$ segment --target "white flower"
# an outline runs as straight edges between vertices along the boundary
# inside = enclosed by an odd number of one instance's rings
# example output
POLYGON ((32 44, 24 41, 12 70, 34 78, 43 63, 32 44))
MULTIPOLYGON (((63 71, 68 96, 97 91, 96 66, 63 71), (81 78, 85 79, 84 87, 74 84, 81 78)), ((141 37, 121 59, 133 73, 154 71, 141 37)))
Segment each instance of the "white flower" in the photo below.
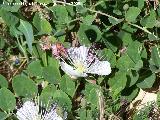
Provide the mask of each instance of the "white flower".
POLYGON ((111 73, 111 69, 110 64, 108 61, 99 61, 99 60, 96 55, 93 54, 91 49, 84 46, 79 46, 81 47, 72 47, 67 50, 68 55, 69 63, 65 62, 64 60, 60 62, 61 68, 65 73, 75 78, 80 77, 87 77, 88 75, 87 73, 102 75, 109 75, 111 73))
POLYGON ((18 109, 16 115, 19 120, 63 120, 56 112, 56 107, 54 106, 49 109, 51 110, 46 110, 42 112, 40 112, 40 106, 32 101, 26 101, 20 109, 18 109))

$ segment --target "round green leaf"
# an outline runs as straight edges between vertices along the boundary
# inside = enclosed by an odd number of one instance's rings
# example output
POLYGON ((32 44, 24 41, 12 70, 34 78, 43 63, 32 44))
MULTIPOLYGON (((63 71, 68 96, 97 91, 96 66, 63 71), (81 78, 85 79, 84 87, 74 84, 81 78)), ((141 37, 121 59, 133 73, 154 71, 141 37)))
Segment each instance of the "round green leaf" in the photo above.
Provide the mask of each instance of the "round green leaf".
POLYGON ((51 58, 53 57, 49 57, 48 60, 48 62, 49 66, 43 68, 43 75, 44 79, 48 81, 50 83, 57 84, 61 78, 61 75, 59 69, 59 61, 56 61, 58 60, 51 58))
POLYGON ((78 36, 81 44, 89 44, 91 42, 95 41, 99 41, 101 38, 101 32, 97 26, 93 25, 91 25, 81 24, 78 32, 78 36))
POLYGON ((139 92, 139 88, 138 88, 135 86, 127 88, 122 91, 122 97, 126 98, 124 99, 127 100, 129 102, 130 102, 137 96, 139 92))
POLYGON ((33 80, 30 79, 24 76, 23 76, 18 75, 14 77, 12 83, 13 89, 15 92, 17 96, 32 97, 37 95, 38 90, 36 85, 33 80))
POLYGON ((27 68, 28 72, 31 76, 42 76, 42 67, 40 61, 41 60, 36 60, 38 61, 34 61, 29 64, 27 68))
POLYGON ((0 91, 0 107, 3 111, 7 111, 8 112, 13 110, 16 106, 16 100, 12 92, 10 91, 6 88, 1 88, 0 91))
POLYGON ((58 90, 54 92, 54 94, 53 99, 58 102, 58 104, 64 107, 69 110, 71 110, 72 104, 71 100, 70 99, 66 93, 60 90, 58 90))
POLYGON ((60 25, 67 23, 68 23, 69 19, 68 12, 65 6, 59 5, 55 5, 57 6, 53 6, 51 9, 53 10, 53 14, 55 18, 53 22, 56 22, 58 24, 62 24, 60 25))
POLYGON ((125 16, 126 20, 130 22, 134 22, 139 14, 140 14, 141 10, 139 8, 135 7, 130 7, 125 16))
POLYGON ((0 112, 0 116, 1 120, 6 120, 6 119, 8 116, 9 115, 3 112, 0 112))
POLYGON ((61 78, 60 85, 61 90, 62 90, 72 97, 73 97, 73 96, 75 89, 75 83, 72 79, 71 80, 69 76, 65 75, 61 78))
POLYGON ((153 85, 155 81, 156 77, 156 75, 155 74, 151 74, 150 77, 147 73, 143 76, 141 76, 141 78, 137 84, 138 87, 143 89, 147 88, 151 88, 153 85))
POLYGON ((128 75, 127 78, 129 86, 130 87, 134 85, 137 81, 139 77, 139 76, 138 72, 134 70, 130 70, 128 75))
POLYGON ((146 16, 142 18, 141 22, 140 22, 142 26, 146 27, 147 28, 153 28, 156 22, 156 14, 154 10, 151 10, 149 15, 146 16))
POLYGON ((50 34, 52 30, 52 28, 50 24, 45 18, 41 17, 41 15, 37 13, 36 13, 33 19, 33 24, 39 32, 38 31, 38 35, 46 34, 50 34))
POLYGON ((48 85, 47 87, 42 90, 40 97, 40 102, 44 103, 42 104, 44 105, 46 105, 51 106, 48 104, 52 104, 53 102, 52 98, 54 94, 55 90, 56 92, 56 87, 53 85, 48 85))
POLYGON ((44 79, 48 81, 50 83, 57 84, 60 77, 60 75, 59 70, 56 70, 58 69, 51 66, 47 66, 49 67, 44 67, 43 70, 43 75, 44 79))
POLYGON ((113 96, 113 97, 117 98, 116 97, 126 86, 127 80, 126 73, 123 71, 118 71, 113 78, 110 78, 108 82, 110 87, 111 87, 112 92, 113 96))
POLYGON ((95 16, 91 15, 87 15, 87 16, 83 18, 83 23, 85 23, 87 25, 91 25, 95 18, 95 16))
POLYGON ((6 87, 7 88, 8 87, 8 83, 5 77, 0 74, 0 87, 6 87))

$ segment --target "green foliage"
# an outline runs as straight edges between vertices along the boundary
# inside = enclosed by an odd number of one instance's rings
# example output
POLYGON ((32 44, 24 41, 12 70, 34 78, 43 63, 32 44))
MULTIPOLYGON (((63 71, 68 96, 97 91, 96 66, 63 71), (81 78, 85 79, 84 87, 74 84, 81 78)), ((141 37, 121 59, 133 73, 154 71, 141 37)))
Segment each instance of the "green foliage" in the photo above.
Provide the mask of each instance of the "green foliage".
POLYGON ((75 90, 75 82, 71 80, 69 76, 65 75, 63 76, 62 77, 60 82, 60 86, 61 90, 62 90, 66 93, 72 97, 73 97, 75 90))
POLYGON ((27 70, 30 76, 42 76, 43 69, 39 60, 35 61, 34 61, 29 64, 27 68, 27 70))
POLYGON ((30 97, 28 98, 35 96, 36 95, 38 90, 36 84, 30 79, 24 76, 21 76, 19 75, 14 77, 12 82, 13 86, 13 88, 17 96, 21 96, 30 97))
POLYGON ((53 101, 52 98, 54 94, 55 90, 56 92, 56 87, 53 85, 47 85, 49 86, 45 87, 41 93, 40 98, 40 102, 41 100, 44 106, 47 105, 51 106, 49 105, 51 105, 53 101), (52 92, 51 93, 51 91, 52 91, 52 92))
POLYGON ((150 14, 145 16, 141 21, 141 25, 148 28, 153 28, 155 24, 156 20, 156 14, 154 10, 151 10, 150 14))
POLYGON ((137 17, 140 13, 140 9, 136 7, 130 7, 125 16, 126 20, 130 22, 135 22, 137 17))
POLYGON ((150 61, 150 70, 151 68, 152 72, 157 72, 155 73, 159 72, 160 62, 159 61, 160 57, 159 52, 159 48, 157 47, 153 47, 151 53, 151 57, 149 63, 150 61))
POLYGON ((5 77, 1 75, 0 76, 0 87, 6 87, 7 88, 8 87, 8 83, 5 77))
MULTIPOLYGON (((34 6, 29 6, 15 5, 12 3, 19 3, 21 0, 4 0, 0 5, 0 88, 0 118, 6 118, 10 116, 11 120, 10 112, 16 113, 16 105, 18 101, 32 99, 38 96, 40 101, 47 105, 51 106, 54 102, 68 112, 68 119, 78 119, 82 120, 89 119, 100 119, 101 112, 104 110, 104 119, 108 119, 110 115, 114 115, 118 113, 122 107, 121 100, 123 99, 130 102, 137 96, 140 88, 144 89, 153 87, 155 81, 159 79, 160 67, 160 46, 159 41, 160 23, 159 19, 160 15, 160 7, 155 8, 152 4, 147 4, 145 0, 139 0, 135 1, 127 0, 123 1, 119 0, 115 1, 91 0, 81 0, 72 3, 70 2, 46 0, 36 0, 37 4, 34 6), (89 76, 85 78, 80 78, 74 79, 61 70, 60 61, 61 63, 62 58, 56 60, 52 54, 51 48, 45 51, 41 49, 43 44, 47 44, 48 41, 52 44, 60 43, 67 48, 74 46, 84 45, 88 47, 91 46, 96 49, 96 55, 100 61, 106 60, 111 64, 112 72, 107 76, 101 76, 89 74, 89 76), (100 102, 105 103, 103 107, 100 106, 100 102), (39 3, 47 3, 42 5, 39 3), (100 100, 101 96, 103 100, 100 100)), ((63 56, 63 51, 61 48, 59 51, 65 60, 68 56, 63 56)), ((139 116, 134 119, 144 119, 147 117, 139 116)))
POLYGON ((31 25, 30 23, 26 21, 20 20, 20 26, 18 28, 24 35, 26 39, 26 43, 27 42, 30 53, 32 53, 32 43, 34 39, 32 26, 31 25))
POLYGON ((42 73, 45 80, 46 80, 50 83, 57 84, 61 78, 61 75, 60 74, 58 61, 54 60, 56 59, 51 59, 50 57, 49 66, 43 68, 43 73, 42 73))
POLYGON ((35 14, 34 18, 33 19, 33 24, 39 32, 38 31, 38 35, 46 34, 50 34, 52 30, 52 28, 49 22, 39 14, 35 14))
POLYGON ((12 92, 6 88, 1 88, 0 91, 0 108, 4 111, 9 112, 14 110, 16 105, 16 100, 12 92))

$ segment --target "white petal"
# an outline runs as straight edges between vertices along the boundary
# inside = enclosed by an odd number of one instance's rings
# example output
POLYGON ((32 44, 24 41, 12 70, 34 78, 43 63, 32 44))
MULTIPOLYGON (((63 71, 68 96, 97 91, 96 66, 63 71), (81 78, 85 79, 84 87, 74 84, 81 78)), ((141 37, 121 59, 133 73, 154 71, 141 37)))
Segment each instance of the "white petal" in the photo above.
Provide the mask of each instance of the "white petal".
POLYGON ((67 74, 74 77, 85 77, 88 75, 85 73, 81 73, 76 70, 71 66, 64 62, 60 62, 61 69, 67 74))
POLYGON ((87 58, 89 48, 88 50, 88 48, 84 46, 79 46, 81 47, 70 47, 72 48, 68 49, 68 53, 70 57, 73 61, 75 63, 78 59, 78 61, 85 62, 87 58))
POLYGON ((102 61, 96 60, 88 69, 87 73, 95 74, 102 75, 109 75, 111 73, 111 69, 110 64, 108 61, 102 61))
POLYGON ((44 120, 63 120, 56 112, 56 108, 52 108, 51 111, 44 116, 44 120))
POLYGON ((38 111, 39 111, 38 106, 34 105, 36 104, 30 101, 26 101, 20 109, 19 108, 16 114, 18 119, 21 120, 35 120, 39 118, 38 111))

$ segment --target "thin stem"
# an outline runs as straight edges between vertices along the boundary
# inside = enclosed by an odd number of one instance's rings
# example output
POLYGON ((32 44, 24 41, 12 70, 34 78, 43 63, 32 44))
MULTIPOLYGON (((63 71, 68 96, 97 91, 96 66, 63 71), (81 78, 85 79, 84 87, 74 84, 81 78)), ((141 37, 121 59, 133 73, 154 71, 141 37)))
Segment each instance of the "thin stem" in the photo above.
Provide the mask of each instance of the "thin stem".
MULTIPOLYGON (((149 31, 145 28, 129 22, 127 22, 128 24, 135 27, 140 29, 149 34, 151 34, 156 38, 158 38, 158 36, 154 35, 155 34, 149 31)), ((103 12, 90 9, 86 9, 89 11, 99 14, 104 15, 104 16, 112 18, 116 20, 116 21, 119 20, 119 19, 106 13, 103 13, 103 12)))
POLYGON ((9 83, 12 79, 18 72, 23 66, 27 61, 27 59, 25 59, 19 67, 13 74, 13 76, 9 79, 9 83))
POLYGON ((117 19, 117 18, 106 13, 100 12, 102 11, 98 11, 91 9, 86 9, 91 12, 92 12, 103 15, 107 17, 114 18, 112 19, 118 20, 120 19, 117 19))
POLYGON ((78 82, 74 91, 72 95, 72 99, 73 98, 80 84, 80 83, 81 82, 77 81, 78 82))

